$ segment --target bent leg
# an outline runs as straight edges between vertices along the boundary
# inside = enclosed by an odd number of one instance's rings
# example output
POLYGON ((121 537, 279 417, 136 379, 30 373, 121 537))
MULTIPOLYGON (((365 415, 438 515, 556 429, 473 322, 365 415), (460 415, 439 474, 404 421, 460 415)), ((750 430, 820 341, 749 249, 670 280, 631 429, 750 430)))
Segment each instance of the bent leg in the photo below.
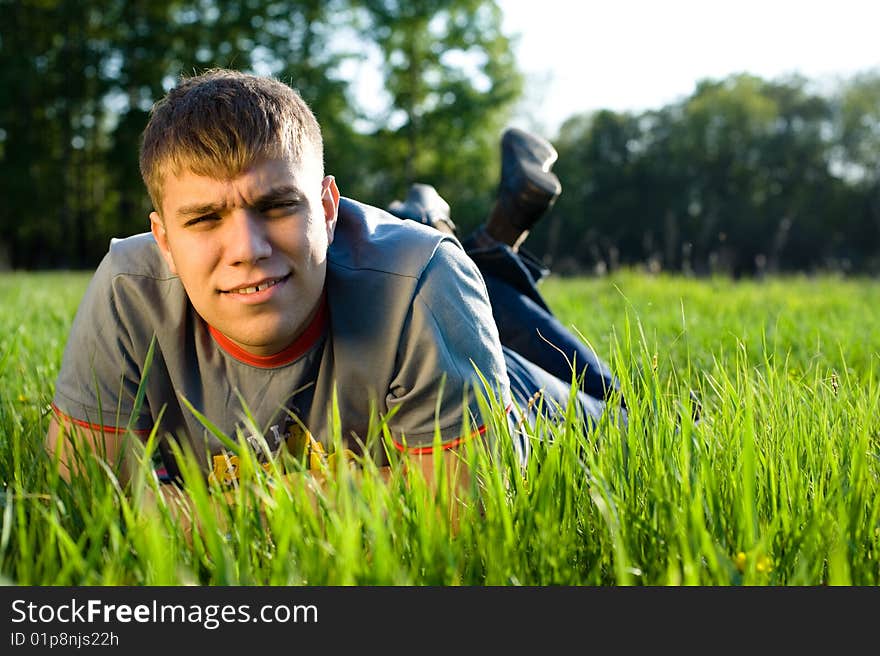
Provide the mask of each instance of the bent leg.
MULTIPOLYGON (((513 397, 528 421, 533 423, 537 417, 539 407, 547 417, 555 417, 560 413, 564 413, 571 399, 571 385, 528 360, 518 353, 507 347, 502 347, 513 397)), ((601 400, 591 396, 577 389, 575 395, 578 413, 587 430, 595 428, 605 410, 606 404, 601 400)))
POLYGON ((501 343, 561 381, 571 382, 573 375, 578 377, 581 390, 593 398, 605 400, 619 390, 619 381, 614 377, 609 368, 584 342, 568 329, 555 317, 538 291, 536 282, 547 273, 533 258, 499 243, 486 247, 477 239, 472 238, 465 241, 465 248, 482 273, 486 283, 493 314, 499 332, 501 343))

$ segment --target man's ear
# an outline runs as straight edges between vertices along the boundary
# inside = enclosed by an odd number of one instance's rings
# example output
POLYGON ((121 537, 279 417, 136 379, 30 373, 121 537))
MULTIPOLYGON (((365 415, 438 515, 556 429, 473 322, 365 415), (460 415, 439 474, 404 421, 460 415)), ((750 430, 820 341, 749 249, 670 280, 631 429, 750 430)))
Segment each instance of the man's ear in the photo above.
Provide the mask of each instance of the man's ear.
POLYGON ((322 193, 321 200, 324 213, 329 245, 333 241, 338 214, 340 194, 334 176, 327 175, 322 182, 322 193))
POLYGON ((159 248, 160 252, 165 260, 167 265, 173 274, 177 275, 176 267, 168 243, 166 231, 164 223, 158 213, 154 211, 149 214, 151 225, 151 231, 159 248))

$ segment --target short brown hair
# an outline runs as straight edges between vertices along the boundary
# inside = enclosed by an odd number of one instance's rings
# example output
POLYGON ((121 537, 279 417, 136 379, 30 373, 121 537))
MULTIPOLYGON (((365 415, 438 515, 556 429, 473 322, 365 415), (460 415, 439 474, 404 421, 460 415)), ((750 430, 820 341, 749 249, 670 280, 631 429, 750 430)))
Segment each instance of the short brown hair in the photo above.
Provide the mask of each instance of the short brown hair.
POLYGON ((142 136, 140 155, 141 174, 156 210, 161 211, 162 186, 165 174, 179 175, 185 171, 216 178, 235 177, 261 158, 290 156, 298 162, 311 148, 323 173, 323 148, 320 128, 313 113, 295 90, 276 79, 223 69, 213 69, 202 74, 180 80, 177 86, 153 106, 150 118, 142 136))

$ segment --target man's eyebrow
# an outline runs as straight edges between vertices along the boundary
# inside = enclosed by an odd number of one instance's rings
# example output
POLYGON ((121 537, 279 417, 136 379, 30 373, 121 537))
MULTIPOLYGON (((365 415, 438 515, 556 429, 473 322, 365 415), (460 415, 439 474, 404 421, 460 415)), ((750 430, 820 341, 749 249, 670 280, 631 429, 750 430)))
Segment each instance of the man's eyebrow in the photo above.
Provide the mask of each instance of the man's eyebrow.
POLYGON ((225 203, 213 203, 197 204, 181 207, 176 211, 176 215, 181 218, 187 218, 193 216, 198 216, 207 215, 220 212, 226 207, 225 203))
MULTIPOLYGON (((248 206, 259 208, 279 201, 300 202, 304 200, 305 196, 296 186, 287 185, 270 189, 256 198, 248 206)), ((179 218, 186 218, 224 212, 227 206, 225 202, 217 202, 188 205, 178 209, 176 213, 179 218)))

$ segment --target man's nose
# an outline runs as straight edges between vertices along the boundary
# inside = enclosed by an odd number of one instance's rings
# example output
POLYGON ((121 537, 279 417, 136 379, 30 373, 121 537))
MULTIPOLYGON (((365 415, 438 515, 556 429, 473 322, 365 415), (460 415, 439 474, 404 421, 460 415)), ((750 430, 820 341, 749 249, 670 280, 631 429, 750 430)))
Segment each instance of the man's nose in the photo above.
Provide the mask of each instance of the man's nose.
POLYGON ((265 223, 259 214, 252 211, 242 210, 233 214, 230 218, 230 229, 226 235, 227 239, 226 246, 228 256, 232 264, 250 264, 267 257, 272 253, 272 247, 266 229, 265 223))

